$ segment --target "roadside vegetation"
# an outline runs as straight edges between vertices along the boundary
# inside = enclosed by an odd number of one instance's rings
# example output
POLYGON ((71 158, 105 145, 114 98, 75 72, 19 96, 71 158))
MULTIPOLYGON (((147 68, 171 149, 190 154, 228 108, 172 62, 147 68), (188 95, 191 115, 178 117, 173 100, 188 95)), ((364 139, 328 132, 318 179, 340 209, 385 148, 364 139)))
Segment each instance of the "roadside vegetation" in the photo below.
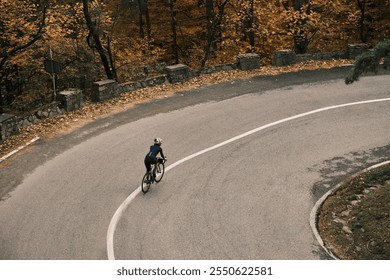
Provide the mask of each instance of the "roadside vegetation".
POLYGON ((379 0, 280 0, 276 1, 256 0, 109 0, 0 0, 0 113, 22 114, 52 101, 53 97, 53 77, 45 70, 44 63, 56 62, 58 73, 54 74, 57 90, 79 87, 87 98, 92 82, 112 77, 119 82, 129 82, 161 73, 166 65, 182 63, 195 70, 200 67, 234 62, 238 54, 253 52, 259 54, 263 65, 270 65, 273 50, 291 49, 298 53, 334 51, 346 49, 347 44, 364 43, 373 46, 383 39, 390 37, 390 2, 379 0))
POLYGON ((356 58, 353 69, 350 74, 346 77, 345 82, 347 84, 351 84, 356 81, 358 81, 359 77, 363 74, 368 72, 372 72, 377 73, 383 63, 383 68, 390 70, 390 39, 385 39, 377 44, 372 50, 364 53, 356 58))
POLYGON ((361 174, 347 181, 336 191, 326 199, 321 209, 318 226, 321 235, 327 247, 340 259, 363 260, 390 260, 390 164, 388 164, 361 174))

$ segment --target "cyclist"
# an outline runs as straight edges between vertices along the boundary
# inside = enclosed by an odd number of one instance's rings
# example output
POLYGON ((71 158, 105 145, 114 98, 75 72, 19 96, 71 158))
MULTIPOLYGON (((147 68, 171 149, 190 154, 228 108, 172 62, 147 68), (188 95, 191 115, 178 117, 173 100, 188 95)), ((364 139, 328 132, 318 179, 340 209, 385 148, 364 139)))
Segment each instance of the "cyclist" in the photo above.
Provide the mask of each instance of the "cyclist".
POLYGON ((164 161, 162 160, 167 158, 164 156, 162 148, 161 149, 162 139, 160 138, 155 138, 154 141, 154 145, 150 146, 150 151, 146 154, 145 159, 144 161, 147 172, 151 172, 151 166, 152 164, 161 163, 164 161), (157 155, 160 154, 162 158, 158 158, 157 155))

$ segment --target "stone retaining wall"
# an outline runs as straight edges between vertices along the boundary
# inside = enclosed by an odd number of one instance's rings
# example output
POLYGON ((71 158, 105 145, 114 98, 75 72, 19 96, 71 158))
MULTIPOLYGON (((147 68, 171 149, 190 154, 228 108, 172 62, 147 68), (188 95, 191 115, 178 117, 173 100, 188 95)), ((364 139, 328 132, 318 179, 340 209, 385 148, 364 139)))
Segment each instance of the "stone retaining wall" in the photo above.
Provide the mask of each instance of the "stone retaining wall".
POLYGON ((368 46, 365 44, 349 44, 347 50, 344 50, 333 52, 314 53, 308 54, 297 54, 292 50, 281 50, 273 52, 272 66, 286 66, 306 61, 313 60, 321 60, 344 59, 355 59, 359 55, 368 50, 368 46))
POLYGON ((284 66, 291 65, 295 63, 296 56, 294 51, 292 50, 280 50, 273 53, 272 64, 274 66, 284 66))
POLYGON ((237 65, 238 69, 243 70, 251 70, 260 68, 260 57, 258 54, 250 53, 245 53, 247 54, 242 54, 237 56, 237 65))
POLYGON ((326 52, 322 53, 304 54, 296 55, 295 58, 295 63, 298 63, 306 61, 315 60, 323 60, 342 59, 349 59, 347 52, 348 51, 340 51, 338 52, 326 52))
POLYGON ((165 70, 167 74, 167 78, 170 83, 175 83, 185 81, 189 79, 189 67, 186 65, 180 64, 176 64, 178 65, 174 65, 165 67, 165 70))
POLYGON ((359 55, 367 51, 368 49, 368 45, 366 44, 351 44, 349 45, 348 46, 348 51, 347 49, 348 54, 348 58, 350 59, 354 59, 359 55))
POLYGON ((61 108, 68 112, 76 110, 80 108, 82 104, 82 91, 78 89, 70 89, 68 90, 59 92, 57 95, 57 101, 58 101, 61 108))
POLYGON ((93 102, 100 102, 105 101, 111 99, 120 95, 120 91, 118 85, 118 83, 114 80, 109 79, 101 81, 100 81, 93 83, 92 93, 91 98, 93 102))
POLYGON ((18 132, 18 130, 16 118, 14 115, 8 114, 1 114, 0 117, 0 141, 1 141, 14 134, 18 132))
POLYGON ((4 140, 10 136, 17 134, 21 128, 29 126, 29 125, 38 123, 43 120, 47 118, 64 114, 64 112, 67 110, 61 109, 58 102, 54 102, 49 104, 30 114, 22 116, 18 116, 11 114, 0 114, 0 142, 4 140))
MULTIPOLYGON (((238 69, 237 63, 228 63, 225 64, 191 70, 190 70, 188 66, 181 64, 169 66, 165 68, 166 73, 167 74, 148 78, 142 81, 118 83, 114 80, 104 80, 99 82, 95 82, 92 93, 92 102, 102 102, 121 95, 121 94, 131 92, 140 89, 154 86, 166 83, 173 83, 184 82, 191 78, 193 78, 205 74, 209 74, 222 71, 229 71, 238 69)), ((245 68, 247 69, 253 69, 260 64, 256 62, 245 68)), ((258 56, 252 56, 252 58, 258 60, 258 56)), ((251 63, 247 59, 246 63, 251 63)))

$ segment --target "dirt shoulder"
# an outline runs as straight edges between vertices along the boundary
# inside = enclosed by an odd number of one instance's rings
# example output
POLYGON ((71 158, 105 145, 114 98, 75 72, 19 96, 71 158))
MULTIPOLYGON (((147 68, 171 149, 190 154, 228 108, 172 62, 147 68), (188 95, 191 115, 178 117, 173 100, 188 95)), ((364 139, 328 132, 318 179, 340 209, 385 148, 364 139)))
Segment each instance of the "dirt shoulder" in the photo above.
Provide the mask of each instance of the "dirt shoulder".
POLYGON ((325 200, 320 210, 318 221, 318 229, 326 247, 336 256, 341 259, 360 260, 390 260, 390 164, 385 165, 360 174, 350 179, 344 183, 333 193, 325 200))

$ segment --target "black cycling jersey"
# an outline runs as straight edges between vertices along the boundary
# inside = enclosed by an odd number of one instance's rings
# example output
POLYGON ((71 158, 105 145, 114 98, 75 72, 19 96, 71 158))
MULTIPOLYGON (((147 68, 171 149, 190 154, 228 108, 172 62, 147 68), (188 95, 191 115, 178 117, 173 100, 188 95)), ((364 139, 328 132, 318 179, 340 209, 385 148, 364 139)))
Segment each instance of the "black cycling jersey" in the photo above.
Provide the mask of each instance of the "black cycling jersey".
POLYGON ((155 144, 151 146, 150 147, 150 151, 146 154, 144 162, 148 173, 149 172, 151 171, 151 165, 157 163, 157 161, 162 162, 164 161, 162 159, 158 160, 157 159, 157 154, 158 156, 159 152, 163 159, 164 157, 165 159, 162 148, 159 145, 155 144))
POLYGON ((148 154, 146 155, 147 157, 156 158, 159 152, 163 159, 164 157, 163 151, 162 149, 159 145, 155 144, 151 146, 150 145, 150 150, 148 154))

